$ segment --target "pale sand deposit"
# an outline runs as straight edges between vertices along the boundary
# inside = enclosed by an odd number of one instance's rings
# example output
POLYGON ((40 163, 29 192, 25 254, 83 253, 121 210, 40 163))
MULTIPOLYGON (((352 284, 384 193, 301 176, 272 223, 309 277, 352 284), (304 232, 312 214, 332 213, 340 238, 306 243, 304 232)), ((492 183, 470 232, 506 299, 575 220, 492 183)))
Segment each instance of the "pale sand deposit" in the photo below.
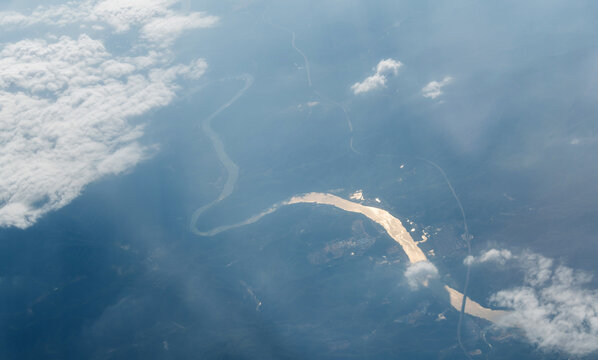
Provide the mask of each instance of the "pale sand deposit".
MULTIPOLYGON (((383 227, 391 238, 397 242, 402 247, 412 264, 421 261, 427 261, 427 257, 412 238, 410 234, 405 228, 400 220, 390 214, 388 211, 369 206, 358 204, 331 194, 321 193, 310 193, 294 197, 282 204, 287 205, 302 203, 308 203, 328 205, 334 206, 342 210, 362 214, 383 227)), ((488 309, 467 297, 465 309, 465 313, 477 317, 493 322, 499 317, 507 314, 508 311, 488 309)), ((457 311, 461 310, 463 294, 445 285, 445 288, 449 295, 450 299, 450 303, 457 311)))
MULTIPOLYGON (((203 236, 212 236, 231 229, 255 223, 263 217, 276 211, 283 206, 303 203, 327 205, 333 206, 345 211, 361 214, 383 227, 389 236, 403 248, 411 263, 416 263, 422 261, 427 261, 427 257, 417 244, 413 239, 400 220, 393 216, 387 211, 375 207, 367 206, 344 199, 335 195, 324 193, 317 193, 313 192, 293 197, 289 200, 275 205, 269 209, 242 222, 230 225, 218 227, 208 231, 200 232, 195 229, 196 233, 203 236)), ((484 307, 468 298, 467 299, 464 313, 493 322, 499 317, 508 313, 507 311, 489 309, 484 307)), ((450 303, 457 311, 461 311, 461 306, 463 294, 447 286, 444 286, 450 297, 450 303)))
MULTIPOLYGON (((508 314, 508 311, 500 310, 495 310, 486 308, 477 303, 469 298, 467 298, 465 309, 465 313, 474 316, 485 319, 489 321, 494 322, 500 317, 508 314)), ((450 298, 450 303, 456 310, 460 311, 463 297, 463 294, 456 290, 446 285, 445 284, 445 288, 449 294, 450 298)))
POLYGON ((403 248, 411 263, 428 260, 425 255, 415 242, 402 224, 400 220, 391 215, 388 211, 373 207, 359 204, 339 197, 331 194, 321 193, 310 193, 293 197, 284 204, 309 203, 331 205, 343 210, 356 213, 361 213, 384 228, 390 237, 398 243, 403 248))

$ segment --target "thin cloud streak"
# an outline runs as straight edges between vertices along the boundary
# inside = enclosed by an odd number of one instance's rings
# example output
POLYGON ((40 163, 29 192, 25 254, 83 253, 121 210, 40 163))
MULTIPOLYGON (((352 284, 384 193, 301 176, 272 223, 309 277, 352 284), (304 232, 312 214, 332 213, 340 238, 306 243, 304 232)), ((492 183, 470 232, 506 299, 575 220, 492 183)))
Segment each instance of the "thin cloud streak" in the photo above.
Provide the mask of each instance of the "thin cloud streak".
POLYGON ((442 88, 452 82, 453 78, 447 75, 441 82, 436 81, 432 81, 425 86, 422 90, 422 95, 427 98, 434 99, 438 97, 443 94, 442 88))

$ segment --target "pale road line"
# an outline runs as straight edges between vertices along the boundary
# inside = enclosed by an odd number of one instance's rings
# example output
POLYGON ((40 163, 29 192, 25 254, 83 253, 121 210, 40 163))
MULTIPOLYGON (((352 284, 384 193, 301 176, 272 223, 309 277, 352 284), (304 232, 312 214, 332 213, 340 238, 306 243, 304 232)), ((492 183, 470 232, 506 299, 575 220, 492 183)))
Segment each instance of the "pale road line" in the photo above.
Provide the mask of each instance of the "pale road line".
MULTIPOLYGON (((438 170, 442 174, 453 196, 454 197, 461 212, 462 216, 464 231, 463 237, 467 244, 468 256, 471 256, 471 237, 470 235, 465 212, 461 202, 454 189, 448 177, 442 168, 434 162, 420 157, 420 159, 430 164, 438 170)), ((466 356, 470 359, 472 359, 468 352, 463 343, 461 333, 463 317, 467 304, 467 295, 470 278, 471 264, 467 262, 466 267, 466 275, 463 290, 463 294, 460 298, 461 300, 460 313, 457 328, 457 338, 459 345, 466 356)), ((451 303, 453 298, 451 296, 451 303)))
POLYGON ((312 87, 312 84, 310 70, 309 62, 306 56, 300 49, 296 47, 295 42, 296 37, 295 32, 292 32, 292 47, 302 56, 304 60, 304 64, 306 71, 307 78, 309 87, 312 87))
POLYGON ((340 108, 343 112, 351 135, 350 138, 350 148, 355 154, 360 155, 362 154, 356 150, 353 145, 353 126, 351 121, 347 110, 342 104, 335 101, 324 96, 320 93, 314 89, 314 93, 326 102, 328 102, 340 108))
POLYGON ((351 133, 353 132, 353 126, 348 114, 348 112, 345 107, 341 104, 331 99, 324 96, 320 93, 314 89, 314 93, 318 96, 323 100, 332 104, 342 109, 343 112, 345 116, 348 127, 351 133))
POLYGON ((358 155, 361 155, 361 153, 356 150, 353 145, 353 136, 351 136, 350 141, 350 147, 353 152, 358 155))
POLYGON ((292 34, 292 39, 291 44, 293 49, 302 56, 304 60, 304 64, 308 85, 312 89, 314 93, 324 101, 332 104, 341 108, 345 116, 348 127, 351 135, 350 138, 350 147, 351 151, 358 155, 362 154, 356 150, 353 145, 353 126, 346 109, 343 105, 332 100, 320 94, 317 90, 313 89, 311 77, 310 66, 309 61, 307 57, 303 51, 297 47, 295 43, 296 37, 295 32, 283 26, 272 23, 271 21, 267 19, 264 12, 262 16, 263 21, 272 26, 288 33, 292 34))
POLYGON ((282 30, 292 35, 292 39, 291 44, 294 50, 298 52, 302 56, 304 60, 304 67, 305 67, 308 84, 311 89, 312 83, 311 78, 309 62, 307 57, 295 44, 296 36, 295 32, 283 26, 274 23, 267 19, 264 12, 262 15, 262 20, 268 24, 272 26, 282 30))

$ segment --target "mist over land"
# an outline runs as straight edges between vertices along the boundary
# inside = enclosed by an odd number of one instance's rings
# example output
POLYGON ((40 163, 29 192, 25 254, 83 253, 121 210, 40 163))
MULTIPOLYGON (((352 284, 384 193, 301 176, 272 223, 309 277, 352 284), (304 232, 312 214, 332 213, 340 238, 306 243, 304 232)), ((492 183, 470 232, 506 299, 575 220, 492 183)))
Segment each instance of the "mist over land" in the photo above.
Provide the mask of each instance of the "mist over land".
POLYGON ((7 359, 55 359, 283 358, 538 359, 596 358, 598 343, 595 246, 598 173, 595 168, 597 87, 596 5, 589 1, 476 2, 466 1, 309 1, 305 2, 156 0, 138 2, 88 0, 79 2, 6 1, 0 5, 0 311, 0 357, 7 359))

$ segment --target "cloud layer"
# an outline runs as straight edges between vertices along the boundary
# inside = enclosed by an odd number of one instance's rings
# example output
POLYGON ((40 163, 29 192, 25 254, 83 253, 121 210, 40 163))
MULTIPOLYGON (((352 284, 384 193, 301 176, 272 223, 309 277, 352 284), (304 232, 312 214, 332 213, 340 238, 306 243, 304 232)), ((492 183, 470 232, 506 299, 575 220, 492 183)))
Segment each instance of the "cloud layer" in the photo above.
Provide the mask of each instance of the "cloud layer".
POLYGON ((490 297, 491 302, 495 305, 513 310, 498 320, 498 324, 507 327, 516 327, 522 330, 530 342, 537 345, 540 349, 563 351, 573 355, 585 355, 598 350, 598 291, 586 288, 592 276, 582 271, 577 271, 565 266, 557 264, 552 260, 541 255, 527 252, 517 256, 506 250, 491 249, 475 259, 473 263, 493 262, 503 264, 509 263, 509 268, 517 267, 524 272, 523 285, 509 289, 500 291, 490 297))
POLYGON ((422 90, 422 94, 424 97, 434 99, 443 94, 442 89, 442 88, 447 85, 451 83, 453 79, 449 76, 446 76, 443 80, 439 82, 437 81, 433 81, 427 84, 422 90))
POLYGON ((376 71, 374 75, 368 77, 361 82, 357 82, 351 86, 351 89, 356 95, 378 89, 386 86, 387 77, 391 75, 395 75, 398 73, 398 69, 402 66, 402 62, 388 58, 380 61, 375 69, 376 71))
POLYGON ((105 23, 115 32, 126 32, 134 25, 140 28, 140 39, 145 42, 147 52, 133 56, 117 56, 109 52, 102 42, 86 35, 25 39, 4 45, 0 50, 0 174, 0 226, 28 227, 44 214, 62 207, 77 197, 86 185, 108 174, 118 174, 133 166, 147 156, 148 151, 138 141, 143 134, 143 121, 138 117, 151 110, 168 104, 175 98, 179 77, 198 78, 206 71, 207 63, 202 59, 197 59, 188 64, 172 64, 172 55, 164 46, 164 42, 172 41, 182 30, 195 27, 201 22, 198 15, 183 16, 187 23, 166 7, 174 1, 129 1, 124 5, 112 0, 74 3, 53 7, 39 7, 30 15, 0 12, 0 27, 15 28, 39 23, 57 27, 76 22, 105 23), (163 42, 158 45, 151 45, 157 39, 163 42), (169 24, 170 19, 178 24, 169 24))
POLYGON ((131 0, 127 1, 111 0, 88 0, 79 3, 71 2, 56 6, 39 6, 29 14, 25 14, 14 12, 0 12, 0 26, 7 28, 17 28, 39 24, 61 27, 71 24, 80 24, 100 29, 105 25, 110 27, 114 33, 123 33, 137 27, 143 39, 166 46, 185 30, 209 27, 218 22, 218 17, 207 15, 201 12, 194 12, 182 14, 170 8, 180 1, 174 0, 131 0))

